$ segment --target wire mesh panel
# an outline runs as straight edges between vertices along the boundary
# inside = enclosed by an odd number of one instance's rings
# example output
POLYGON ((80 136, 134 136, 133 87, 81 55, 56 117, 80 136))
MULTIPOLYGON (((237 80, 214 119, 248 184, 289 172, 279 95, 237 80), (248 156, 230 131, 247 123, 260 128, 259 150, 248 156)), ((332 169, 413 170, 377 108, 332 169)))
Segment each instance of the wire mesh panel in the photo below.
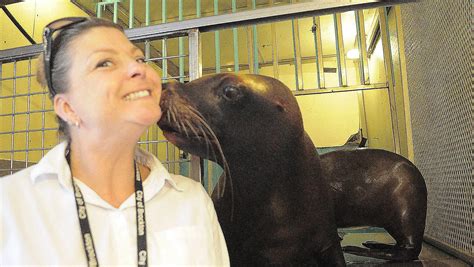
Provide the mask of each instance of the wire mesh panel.
MULTIPOLYGON (((167 38, 151 41, 141 41, 135 42, 138 47, 142 48, 145 53, 147 64, 151 65, 161 76, 164 83, 173 80, 177 80, 181 82, 186 82, 190 80, 189 66, 188 37, 176 37, 174 38, 167 38)), ((191 176, 190 155, 180 150, 166 140, 162 134, 161 130, 155 125, 148 129, 141 138, 139 143, 142 148, 151 152, 166 166, 171 173, 178 173, 187 176, 191 176)))
MULTIPOLYGON (((0 62, 0 176, 8 175, 36 163, 53 147, 60 141, 57 132, 58 127, 51 100, 49 98, 47 89, 40 86, 36 80, 36 70, 37 60, 36 56, 24 59, 24 54, 8 56, 8 61, 0 62)), ((174 38, 152 41, 137 41, 136 45, 145 51, 146 61, 161 75, 164 82, 174 79, 182 81, 189 81, 187 36, 174 38), (182 43, 181 47, 178 42, 182 43)), ((170 172, 190 176, 190 160, 188 155, 178 149, 166 140, 157 126, 153 125, 144 133, 139 142, 140 147, 156 155, 170 172)))
POLYGON ((473 153, 474 149, 473 112, 473 88, 472 79, 473 75, 472 46, 472 1, 447 1, 425 1, 402 8, 403 22, 405 37, 408 79, 410 94, 415 162, 425 177, 428 189, 428 208, 426 234, 431 239, 468 258, 474 264, 474 192, 473 153))
POLYGON ((0 77, 0 176, 7 175, 38 162, 41 157, 52 147, 58 142, 57 133, 57 126, 54 113, 52 109, 51 102, 48 98, 47 90, 41 87, 36 81, 36 58, 27 58, 27 59, 17 60, 0 65, 1 74, 0 77))

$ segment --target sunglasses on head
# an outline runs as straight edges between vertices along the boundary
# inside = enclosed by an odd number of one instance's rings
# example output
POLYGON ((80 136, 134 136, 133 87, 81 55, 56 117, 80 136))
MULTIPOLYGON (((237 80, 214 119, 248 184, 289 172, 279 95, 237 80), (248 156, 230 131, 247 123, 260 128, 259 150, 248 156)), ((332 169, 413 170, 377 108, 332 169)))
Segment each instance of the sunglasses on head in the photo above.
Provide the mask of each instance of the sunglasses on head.
POLYGON ((44 63, 44 70, 48 87, 49 87, 51 95, 54 97, 57 93, 52 84, 52 72, 53 66, 52 55, 53 51, 52 50, 53 34, 59 30, 63 30, 77 24, 87 20, 89 18, 83 17, 65 17, 67 18, 62 18, 54 21, 48 24, 44 29, 43 33, 44 55, 43 59, 44 63))

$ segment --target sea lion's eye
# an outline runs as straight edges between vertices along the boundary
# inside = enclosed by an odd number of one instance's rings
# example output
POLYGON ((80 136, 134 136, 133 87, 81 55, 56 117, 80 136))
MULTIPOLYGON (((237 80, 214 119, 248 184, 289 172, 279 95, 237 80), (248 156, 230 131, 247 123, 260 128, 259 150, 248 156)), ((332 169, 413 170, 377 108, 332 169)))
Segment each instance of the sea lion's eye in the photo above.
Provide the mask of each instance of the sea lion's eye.
POLYGON ((234 101, 240 98, 241 94, 240 90, 238 88, 230 86, 223 88, 223 95, 224 99, 231 101, 234 101))

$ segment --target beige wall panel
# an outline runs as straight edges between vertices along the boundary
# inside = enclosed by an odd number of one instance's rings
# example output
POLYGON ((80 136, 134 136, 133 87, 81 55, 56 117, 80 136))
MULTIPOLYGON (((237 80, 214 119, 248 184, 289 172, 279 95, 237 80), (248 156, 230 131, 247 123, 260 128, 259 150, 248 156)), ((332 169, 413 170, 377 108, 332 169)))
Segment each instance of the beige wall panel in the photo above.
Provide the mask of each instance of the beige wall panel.
POLYGON ((349 92, 345 93, 310 95, 297 96, 296 98, 302 112, 305 129, 317 147, 324 147, 341 146, 346 142, 349 136, 357 132, 359 128, 359 114, 357 94, 354 92, 349 92))

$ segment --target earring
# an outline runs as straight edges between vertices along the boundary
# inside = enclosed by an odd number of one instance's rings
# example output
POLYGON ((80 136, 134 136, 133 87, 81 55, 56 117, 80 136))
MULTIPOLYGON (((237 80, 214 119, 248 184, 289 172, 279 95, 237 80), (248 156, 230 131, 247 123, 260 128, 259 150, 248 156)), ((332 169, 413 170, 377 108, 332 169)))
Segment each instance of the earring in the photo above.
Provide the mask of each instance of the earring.
POLYGON ((80 124, 79 125, 79 121, 77 121, 71 122, 67 120, 66 122, 70 125, 74 126, 78 128, 79 128, 80 124))

